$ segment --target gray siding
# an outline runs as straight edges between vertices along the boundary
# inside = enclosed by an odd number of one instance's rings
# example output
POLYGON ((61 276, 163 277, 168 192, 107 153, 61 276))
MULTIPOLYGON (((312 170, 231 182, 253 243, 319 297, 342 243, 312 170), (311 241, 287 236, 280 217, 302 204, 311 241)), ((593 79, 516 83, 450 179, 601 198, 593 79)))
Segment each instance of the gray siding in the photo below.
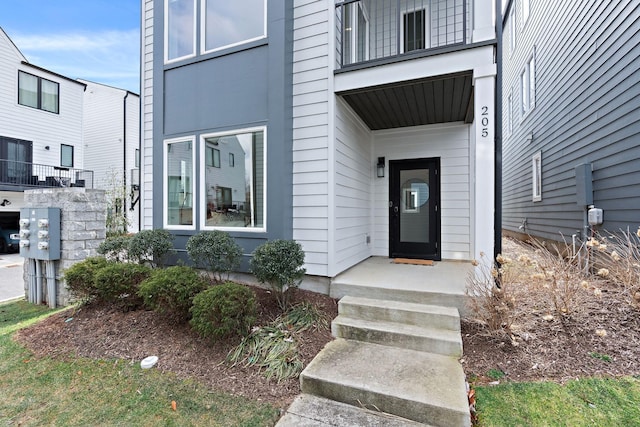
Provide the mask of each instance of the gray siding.
MULTIPOLYGON (((513 110, 504 114, 505 120, 513 119, 513 134, 505 133, 503 149, 503 229, 518 232, 520 224, 526 217, 528 234, 560 241, 561 233, 569 236, 582 228, 583 208, 576 203, 575 166, 591 162, 593 169, 594 205, 604 210, 604 229, 613 231, 629 227, 635 229, 640 223, 640 3, 632 0, 613 2, 594 0, 576 0, 554 3, 531 1, 530 19, 524 24, 520 13, 521 1, 515 0, 510 7, 517 7, 513 16, 517 21, 517 45, 513 54, 508 50, 510 33, 509 17, 505 21, 503 65, 504 69, 503 108, 508 108, 507 97, 512 94, 513 110), (526 116, 521 113, 520 75, 534 51, 536 83, 535 106, 526 116), (532 156, 539 151, 542 158, 542 201, 532 202, 532 156), (527 142, 527 136, 532 134, 534 139, 527 142)), ((508 129, 506 121, 502 128, 508 129)))
MULTIPOLYGON (((293 15, 291 2, 268 2, 267 19, 267 38, 207 54, 199 54, 194 57, 164 65, 163 51, 164 23, 164 1, 154 0, 153 91, 156 95, 153 100, 153 195, 163 195, 163 161, 162 142, 166 139, 184 136, 194 136, 197 145, 202 134, 260 126, 266 126, 267 138, 267 217, 266 232, 252 232, 241 229, 230 233, 248 254, 267 239, 292 238, 292 39, 293 15)), ((199 232, 200 219, 205 210, 206 201, 200 199, 200 169, 202 161, 197 150, 195 171, 196 187, 194 206, 195 212, 194 220, 195 230, 173 230, 176 248, 184 248, 188 237, 199 232)), ((163 197, 153 197, 153 226, 160 229, 163 225, 163 197)), ((200 52, 199 41, 195 51, 200 52)))

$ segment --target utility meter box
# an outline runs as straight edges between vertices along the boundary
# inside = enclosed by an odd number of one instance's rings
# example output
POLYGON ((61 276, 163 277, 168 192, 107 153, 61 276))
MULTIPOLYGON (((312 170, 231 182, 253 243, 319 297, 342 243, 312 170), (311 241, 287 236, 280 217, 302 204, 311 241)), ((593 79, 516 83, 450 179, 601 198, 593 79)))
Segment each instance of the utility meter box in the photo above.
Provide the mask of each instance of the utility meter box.
POLYGON ((592 208, 588 210, 588 221, 590 225, 599 225, 603 223, 603 210, 599 208, 592 208))
POLYGON ((21 257, 42 260, 60 260, 61 236, 60 230, 61 226, 60 216, 61 212, 59 208, 22 208, 20 212, 19 228, 20 242, 19 244, 21 257))

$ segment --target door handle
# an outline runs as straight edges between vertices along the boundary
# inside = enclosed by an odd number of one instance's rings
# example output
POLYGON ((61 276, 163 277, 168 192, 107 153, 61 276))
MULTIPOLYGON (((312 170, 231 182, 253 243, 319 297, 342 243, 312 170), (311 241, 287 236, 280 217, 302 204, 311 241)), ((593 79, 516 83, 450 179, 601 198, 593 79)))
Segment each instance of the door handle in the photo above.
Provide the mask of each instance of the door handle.
POLYGON ((394 209, 394 213, 398 213, 398 206, 394 206, 393 209, 394 209))

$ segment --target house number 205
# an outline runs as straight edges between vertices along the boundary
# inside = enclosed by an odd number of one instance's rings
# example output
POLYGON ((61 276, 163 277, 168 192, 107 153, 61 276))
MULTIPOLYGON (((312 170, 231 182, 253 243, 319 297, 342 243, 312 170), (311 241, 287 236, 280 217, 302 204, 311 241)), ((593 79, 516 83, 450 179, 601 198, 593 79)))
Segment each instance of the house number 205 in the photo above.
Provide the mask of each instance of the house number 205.
POLYGON ((483 138, 484 138, 488 137, 489 131, 488 132, 489 118, 488 107, 486 106, 482 106, 481 109, 482 110, 481 117, 482 132, 481 134, 483 138))

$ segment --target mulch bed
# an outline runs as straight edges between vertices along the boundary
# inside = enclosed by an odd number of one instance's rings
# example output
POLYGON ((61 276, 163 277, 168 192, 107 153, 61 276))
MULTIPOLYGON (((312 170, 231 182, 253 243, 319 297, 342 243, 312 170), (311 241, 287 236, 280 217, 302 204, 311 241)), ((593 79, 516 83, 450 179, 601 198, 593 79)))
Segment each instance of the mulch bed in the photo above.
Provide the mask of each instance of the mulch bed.
MULTIPOLYGON (((90 305, 75 309, 71 309, 52 316, 37 324, 19 331, 14 337, 40 357, 67 358, 77 356, 98 359, 124 359, 136 364, 149 355, 158 355, 157 370, 173 372, 180 378, 192 378, 212 389, 269 403, 285 409, 300 391, 299 379, 291 379, 279 382, 266 379, 256 367, 231 366, 224 362, 229 351, 240 342, 238 338, 230 339, 212 344, 202 339, 190 329, 188 324, 173 321, 153 311, 139 310, 126 312, 107 306, 90 305)), ((332 337, 329 330, 312 328, 303 333, 299 347, 304 365, 308 364, 332 337)), ((305 301, 314 305, 330 320, 337 316, 337 302, 328 296, 302 290, 297 290, 293 298, 293 304, 305 301)), ((259 307, 258 324, 264 325, 276 318, 280 313, 274 297, 265 289, 253 287, 259 307)))

